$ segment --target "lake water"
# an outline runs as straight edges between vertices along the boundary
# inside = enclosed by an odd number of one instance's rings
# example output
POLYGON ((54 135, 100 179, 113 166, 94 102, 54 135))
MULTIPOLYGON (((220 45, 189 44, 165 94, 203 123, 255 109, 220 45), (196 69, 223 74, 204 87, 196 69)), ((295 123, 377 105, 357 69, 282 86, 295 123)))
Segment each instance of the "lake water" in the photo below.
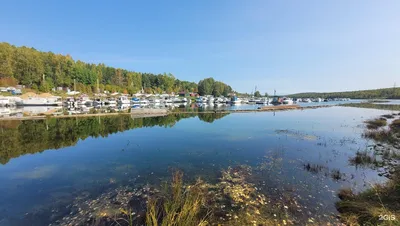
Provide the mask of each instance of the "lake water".
POLYGON ((245 164, 257 169, 264 164, 274 163, 274 167, 263 173, 255 183, 271 199, 279 199, 282 194, 290 193, 290 197, 301 197, 298 201, 309 209, 299 214, 316 216, 325 214, 329 216, 337 214, 334 204, 337 200, 336 193, 338 189, 344 187, 351 187, 357 190, 363 190, 371 183, 384 181, 384 177, 379 177, 376 171, 365 167, 350 166, 349 159, 358 151, 366 150, 372 142, 360 137, 364 129, 363 121, 386 113, 389 111, 344 107, 332 107, 299 111, 217 114, 185 114, 154 118, 134 119, 128 116, 52 119, 32 121, 0 121, 0 223, 20 225, 27 213, 38 212, 42 214, 38 225, 51 222, 44 213, 49 212, 58 205, 66 205, 83 192, 89 193, 94 197, 108 189, 124 185, 139 186, 146 184, 157 185, 171 175, 170 169, 176 168, 184 171, 186 181, 193 181, 199 176, 210 182, 217 181, 221 171, 229 166, 245 164), (321 166, 316 171, 306 166, 321 166), (334 171, 341 177, 332 177, 334 171))

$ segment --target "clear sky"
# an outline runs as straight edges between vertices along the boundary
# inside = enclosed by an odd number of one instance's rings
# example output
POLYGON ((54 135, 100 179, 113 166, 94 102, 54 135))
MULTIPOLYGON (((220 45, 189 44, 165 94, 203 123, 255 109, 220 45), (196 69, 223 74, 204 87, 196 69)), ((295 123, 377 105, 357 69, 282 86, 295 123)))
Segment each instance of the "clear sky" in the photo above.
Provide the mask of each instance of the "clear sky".
POLYGON ((314 0, 285 0, 281 1, 269 0, 221 0, 143 1, 59 0, 33 1, 3 0, 0 7, 0 40, 19 46, 23 45, 46 51, 71 55, 74 59, 88 62, 101 63, 134 71, 158 73, 170 72, 180 79, 198 82, 202 78, 213 77, 229 84, 236 90, 242 92, 251 92, 256 84, 261 92, 273 93, 274 89, 283 94, 307 91, 340 91, 392 87, 395 82, 400 86, 400 0, 314 0))

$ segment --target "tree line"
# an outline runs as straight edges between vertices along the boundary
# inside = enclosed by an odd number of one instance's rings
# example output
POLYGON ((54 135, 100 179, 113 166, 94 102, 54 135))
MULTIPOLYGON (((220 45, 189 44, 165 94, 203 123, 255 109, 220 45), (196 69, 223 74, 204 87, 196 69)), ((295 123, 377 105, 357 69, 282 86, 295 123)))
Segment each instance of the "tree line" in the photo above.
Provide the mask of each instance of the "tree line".
POLYGON ((42 52, 32 48, 24 47, 17 47, 8 43, 2 42, 0 45, 0 86, 11 86, 17 84, 25 85, 27 87, 44 92, 48 92, 55 87, 65 87, 74 88, 74 80, 76 81, 75 86, 76 90, 86 93, 91 93, 99 91, 122 92, 131 94, 139 92, 143 89, 146 93, 167 93, 184 91, 185 92, 199 92, 199 88, 202 95, 215 94, 221 95, 232 92, 232 88, 224 83, 216 81, 212 78, 205 79, 198 83, 176 79, 171 73, 156 74, 136 72, 118 68, 110 67, 102 63, 98 64, 86 63, 79 60, 75 61, 70 55, 63 55, 50 52, 42 52))
POLYGON ((394 88, 386 88, 370 90, 351 91, 341 92, 319 93, 301 93, 289 95, 290 97, 295 98, 342 98, 363 99, 374 99, 378 98, 389 99, 400 99, 400 88, 392 87, 394 88))

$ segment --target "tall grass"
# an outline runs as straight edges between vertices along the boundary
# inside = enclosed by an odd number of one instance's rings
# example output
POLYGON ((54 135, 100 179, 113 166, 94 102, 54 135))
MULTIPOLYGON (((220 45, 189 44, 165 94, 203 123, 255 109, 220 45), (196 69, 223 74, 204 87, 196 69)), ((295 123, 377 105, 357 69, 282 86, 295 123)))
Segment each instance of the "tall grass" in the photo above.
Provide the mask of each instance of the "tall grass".
POLYGON ((368 125, 366 125, 368 129, 377 129, 379 128, 387 125, 387 121, 386 118, 377 118, 379 119, 368 120, 364 122, 368 125))
POLYGON ((358 194, 354 194, 350 189, 342 189, 337 196, 342 200, 335 204, 341 215, 341 219, 348 225, 400 225, 400 167, 397 167, 396 172, 393 176, 392 180, 383 185, 372 185, 371 188, 358 194))
POLYGON ((178 171, 173 174, 172 181, 170 184, 165 184, 162 191, 159 195, 148 200, 146 218, 146 225, 157 226, 189 226, 187 225, 199 226, 208 224, 207 219, 208 215, 206 211, 202 209, 205 201, 205 191, 202 186, 202 181, 198 180, 194 185, 185 187, 183 185, 183 173, 178 171))

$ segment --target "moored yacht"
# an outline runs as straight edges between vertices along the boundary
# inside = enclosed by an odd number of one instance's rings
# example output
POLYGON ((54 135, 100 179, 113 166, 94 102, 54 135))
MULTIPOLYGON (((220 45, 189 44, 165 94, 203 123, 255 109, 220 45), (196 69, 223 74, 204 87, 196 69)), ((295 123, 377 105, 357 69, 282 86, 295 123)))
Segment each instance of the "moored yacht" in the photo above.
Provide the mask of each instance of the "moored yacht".
POLYGON ((282 103, 285 104, 289 105, 293 104, 293 100, 290 98, 283 98, 283 99, 282 103))
POLYGON ((55 97, 44 98, 40 97, 29 97, 26 99, 21 99, 20 101, 16 102, 16 105, 23 106, 61 106, 62 104, 62 102, 61 97, 59 97, 55 96, 55 97))
POLYGON ((256 100, 255 104, 256 102, 256 104, 267 105, 269 104, 269 102, 268 98, 265 98, 261 99, 256 100))
POLYGON ((114 99, 116 98, 108 98, 105 102, 106 105, 116 105, 117 103, 118 102, 114 99))
POLYGON ((78 105, 85 105, 89 106, 93 104, 93 101, 88 97, 90 96, 85 95, 81 95, 77 102, 78 105))
POLYGON ((238 105, 241 104, 241 100, 235 96, 234 95, 231 99, 230 103, 234 105, 238 105))
POLYGON ((127 96, 122 96, 118 97, 118 101, 117 99, 118 104, 122 105, 125 104, 130 104, 130 102, 127 96))
POLYGON ((104 105, 104 101, 102 99, 98 98, 96 98, 93 103, 95 106, 99 106, 104 105))
POLYGON ((6 97, 2 97, 1 95, 0 100, 0 106, 9 106, 10 104, 10 100, 6 97))

